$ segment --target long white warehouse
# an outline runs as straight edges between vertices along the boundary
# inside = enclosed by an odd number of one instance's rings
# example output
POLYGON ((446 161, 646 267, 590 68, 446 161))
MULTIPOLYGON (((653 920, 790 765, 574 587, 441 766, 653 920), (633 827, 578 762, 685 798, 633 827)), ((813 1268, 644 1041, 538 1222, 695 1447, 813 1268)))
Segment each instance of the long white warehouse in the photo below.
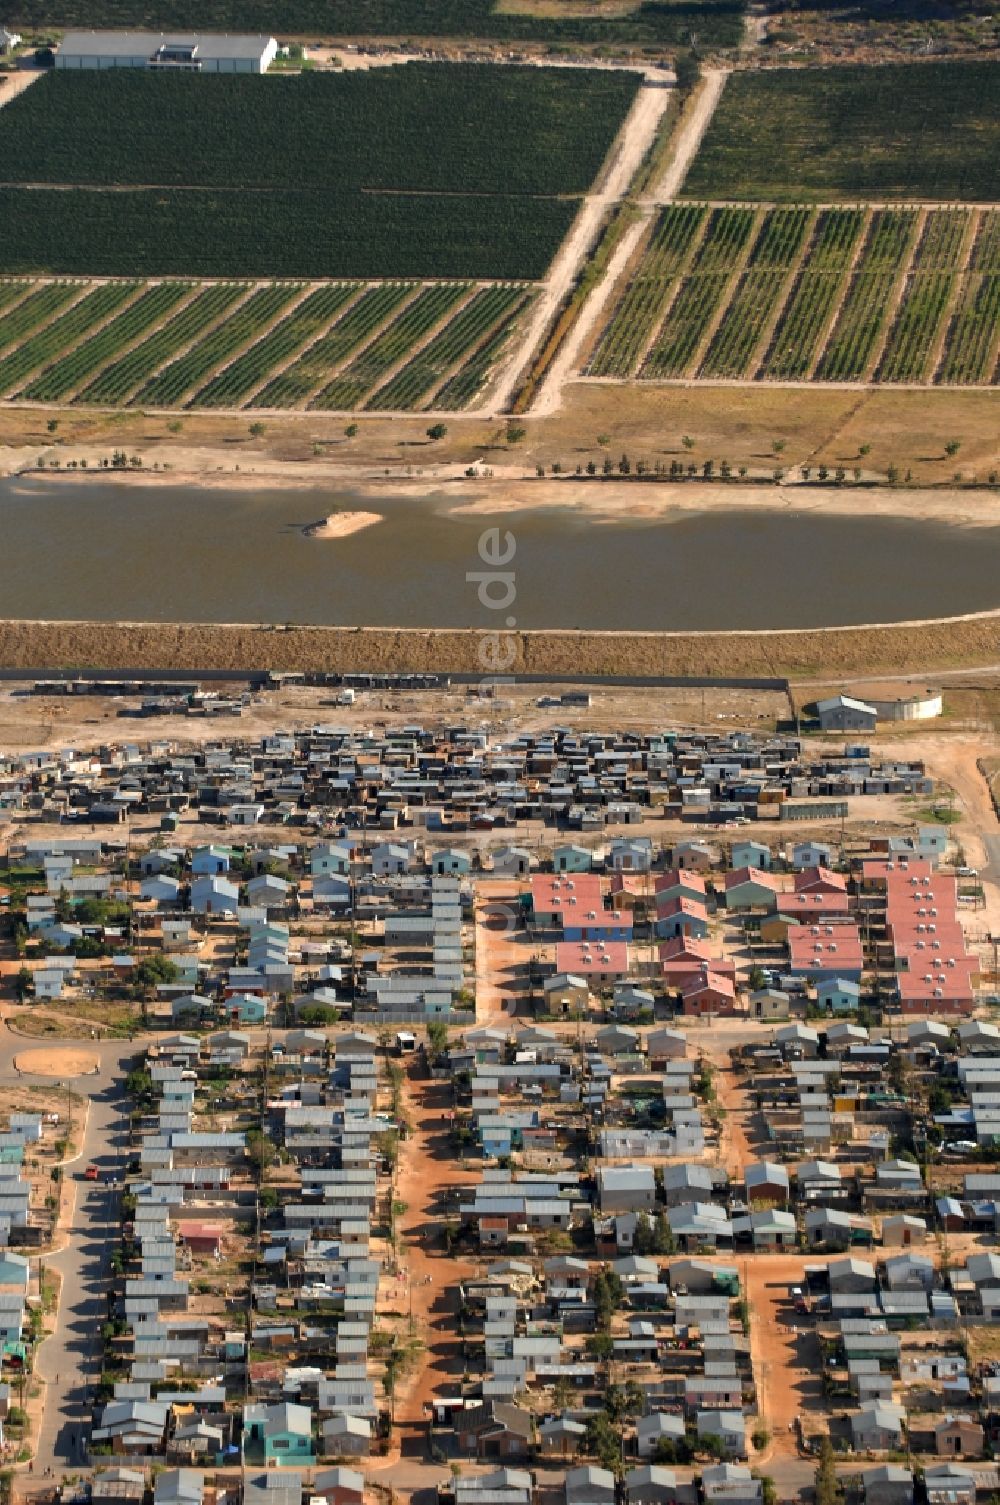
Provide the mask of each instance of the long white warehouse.
POLYGON ((278 44, 274 37, 243 35, 102 31, 68 31, 55 54, 56 69, 87 69, 136 68, 213 73, 264 73, 276 56, 278 44))

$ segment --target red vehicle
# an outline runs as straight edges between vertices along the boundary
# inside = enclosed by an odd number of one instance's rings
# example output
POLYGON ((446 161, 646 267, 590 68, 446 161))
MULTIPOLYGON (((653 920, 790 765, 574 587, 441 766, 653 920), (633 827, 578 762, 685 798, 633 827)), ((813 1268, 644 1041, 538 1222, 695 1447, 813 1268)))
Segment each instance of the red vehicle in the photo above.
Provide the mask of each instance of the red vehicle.
POLYGON ((97 1165, 91 1164, 86 1167, 83 1178, 87 1181, 95 1182, 99 1180, 99 1171, 97 1165))

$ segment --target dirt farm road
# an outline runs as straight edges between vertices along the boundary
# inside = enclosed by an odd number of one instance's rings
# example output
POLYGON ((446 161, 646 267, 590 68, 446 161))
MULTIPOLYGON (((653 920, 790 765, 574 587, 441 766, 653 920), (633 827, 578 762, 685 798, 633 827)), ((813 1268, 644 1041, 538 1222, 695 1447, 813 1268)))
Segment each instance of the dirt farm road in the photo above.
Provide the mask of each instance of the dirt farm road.
MULTIPOLYGON (((672 159, 659 179, 642 198, 643 213, 623 234, 598 285, 591 291, 572 329, 555 356, 531 407, 532 416, 548 415, 560 407, 565 384, 576 371, 579 355, 591 333, 597 328, 606 308, 636 252, 657 207, 668 204, 678 192, 718 103, 728 74, 725 69, 705 70, 700 89, 677 128, 672 159)), ((668 96, 660 91, 662 103, 656 119, 658 124, 668 96)), ((601 205, 600 214, 609 206, 606 199, 601 205)), ((582 261, 582 254, 573 269, 573 276, 582 261)), ((623 183, 618 198, 628 186, 623 183)))
POLYGON ((604 217, 622 198, 651 144, 671 98, 671 86, 661 73, 646 75, 613 148, 607 167, 593 192, 586 196, 565 240, 560 247, 518 345, 497 385, 488 392, 485 407, 492 412, 502 411, 511 400, 519 380, 598 239, 604 217))

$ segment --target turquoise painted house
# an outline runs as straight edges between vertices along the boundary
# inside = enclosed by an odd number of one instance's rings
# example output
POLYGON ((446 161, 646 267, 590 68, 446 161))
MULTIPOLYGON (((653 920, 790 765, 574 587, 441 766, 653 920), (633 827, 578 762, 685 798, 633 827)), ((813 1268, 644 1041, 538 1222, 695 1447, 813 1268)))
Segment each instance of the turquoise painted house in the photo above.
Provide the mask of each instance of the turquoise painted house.
POLYGON ((588 849, 576 844, 569 844, 555 848, 553 855, 553 870, 557 873, 583 873, 593 871, 593 853, 588 849))
POLYGON ((264 999, 251 994, 234 994, 225 1000, 221 1011, 230 1022, 242 1024, 259 1024, 265 1022, 267 1017, 267 1005, 264 999))
POLYGON ((312 1464, 314 1460, 312 1432, 312 1413, 309 1407, 291 1403, 279 1403, 274 1405, 252 1404, 244 1409, 244 1452, 247 1459, 275 1465, 299 1466, 312 1464))
POLYGON ((816 986, 818 1008, 839 1014, 857 1012, 860 1005, 861 989, 857 982, 843 978, 835 978, 828 981, 818 982, 816 986))

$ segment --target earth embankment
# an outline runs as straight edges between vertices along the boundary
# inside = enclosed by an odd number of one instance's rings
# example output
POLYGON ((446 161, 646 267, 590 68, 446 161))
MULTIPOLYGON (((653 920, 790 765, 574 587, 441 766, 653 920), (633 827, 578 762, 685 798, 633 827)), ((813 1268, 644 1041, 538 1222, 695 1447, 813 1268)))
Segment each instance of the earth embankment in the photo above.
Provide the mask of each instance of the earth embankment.
POLYGON ((53 670, 131 671, 140 669, 233 670, 435 672, 491 675, 796 677, 823 674, 836 678, 861 674, 903 674, 1000 661, 1000 611, 949 619, 824 629, 763 632, 638 633, 478 630, 316 627, 232 624, 7 620, 0 623, 0 668, 23 670, 26 675, 53 670))

